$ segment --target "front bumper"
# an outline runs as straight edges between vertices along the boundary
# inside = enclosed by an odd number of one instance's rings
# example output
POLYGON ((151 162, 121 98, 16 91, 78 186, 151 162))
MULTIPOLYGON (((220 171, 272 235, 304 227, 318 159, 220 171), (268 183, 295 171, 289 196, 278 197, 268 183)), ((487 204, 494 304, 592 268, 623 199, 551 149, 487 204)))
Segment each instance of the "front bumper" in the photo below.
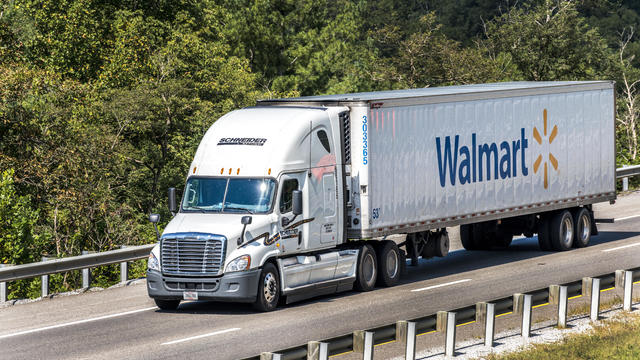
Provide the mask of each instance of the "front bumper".
POLYGON ((220 277, 213 278, 201 278, 171 277, 162 275, 160 272, 153 270, 147 270, 147 287, 149 296, 155 299, 168 300, 172 300, 183 299, 183 291, 197 291, 199 300, 229 301, 238 302, 252 302, 256 301, 258 284, 261 270, 257 269, 247 271, 237 272, 226 274, 220 277))

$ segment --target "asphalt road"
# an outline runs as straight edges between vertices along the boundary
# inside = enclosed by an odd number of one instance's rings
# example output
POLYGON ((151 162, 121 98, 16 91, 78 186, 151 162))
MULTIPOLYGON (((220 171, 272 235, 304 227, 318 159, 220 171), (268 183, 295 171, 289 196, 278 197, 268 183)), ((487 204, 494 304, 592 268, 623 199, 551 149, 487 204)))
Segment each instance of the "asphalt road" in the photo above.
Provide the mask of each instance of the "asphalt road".
POLYGON ((460 249, 455 229, 451 230, 453 251, 445 258, 420 261, 419 267, 411 267, 400 285, 392 288, 380 288, 368 293, 351 292, 318 298, 287 306, 270 313, 254 313, 249 305, 207 302, 183 303, 177 312, 160 312, 147 296, 145 283, 79 295, 56 297, 32 303, 0 308, 0 359, 125 358, 129 359, 164 358, 200 359, 234 359, 258 354, 263 351, 272 351, 321 339, 412 318, 543 287, 616 270, 640 266, 640 193, 619 198, 617 205, 599 204, 596 209, 596 218, 616 218, 616 223, 599 224, 600 235, 592 239, 592 246, 563 253, 543 252, 538 249, 536 238, 517 239, 508 250, 468 252, 460 249))

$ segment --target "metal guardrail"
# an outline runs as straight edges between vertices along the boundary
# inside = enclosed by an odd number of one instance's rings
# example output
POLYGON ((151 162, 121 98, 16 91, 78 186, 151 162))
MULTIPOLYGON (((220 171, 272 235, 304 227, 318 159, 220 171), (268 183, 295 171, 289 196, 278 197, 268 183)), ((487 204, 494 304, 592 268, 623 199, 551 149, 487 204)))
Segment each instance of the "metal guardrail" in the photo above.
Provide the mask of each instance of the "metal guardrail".
POLYGON ((483 324, 485 328, 485 346, 494 347, 495 325, 495 317, 512 313, 521 316, 521 336, 526 339, 531 336, 531 316, 533 307, 547 303, 557 306, 557 326, 567 327, 568 307, 568 299, 577 296, 584 296, 590 299, 590 316, 592 321, 597 321, 600 313, 600 292, 612 287, 624 291, 623 309, 629 312, 632 308, 632 300, 633 282, 640 279, 640 268, 629 270, 620 270, 595 277, 586 277, 576 281, 560 285, 552 285, 547 288, 539 289, 494 300, 490 302, 483 302, 449 311, 443 311, 407 321, 402 321, 368 330, 358 330, 351 333, 319 341, 311 341, 307 344, 284 349, 274 352, 265 352, 258 356, 250 357, 244 360, 269 360, 326 359, 330 356, 352 352, 362 354, 363 359, 373 359, 374 346, 394 341, 405 343, 405 359, 415 359, 416 336, 436 332, 445 332, 445 357, 455 357, 455 326, 476 322, 483 324))
POLYGON ((147 258, 151 250, 156 244, 149 244, 147 245, 133 246, 115 250, 96 253, 90 253, 71 257, 55 259, 50 260, 46 259, 41 262, 18 265, 5 265, 0 268, 0 301, 6 301, 7 297, 6 283, 12 281, 42 276, 43 281, 42 286, 42 296, 48 296, 48 275, 52 274, 77 270, 83 270, 83 287, 89 287, 90 281, 90 274, 88 270, 95 267, 119 263, 121 264, 121 282, 127 281, 128 271, 127 262, 147 258))
POLYGON ((640 175, 640 165, 636 165, 632 166, 624 166, 621 168, 617 168, 616 171, 616 178, 618 179, 633 176, 640 175))

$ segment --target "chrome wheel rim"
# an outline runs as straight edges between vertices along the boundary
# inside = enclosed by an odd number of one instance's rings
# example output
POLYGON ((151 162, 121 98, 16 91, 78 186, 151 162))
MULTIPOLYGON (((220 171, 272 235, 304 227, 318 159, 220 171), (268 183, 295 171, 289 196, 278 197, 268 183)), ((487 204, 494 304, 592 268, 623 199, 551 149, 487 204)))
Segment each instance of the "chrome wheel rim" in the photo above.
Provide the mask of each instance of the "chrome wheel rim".
POLYGON ((563 244, 567 248, 571 246, 573 234, 573 228, 571 220, 569 217, 565 217, 563 220, 562 230, 561 237, 563 244))
POLYGON ((362 267, 363 275, 364 279, 366 283, 370 283, 374 280, 375 276, 375 269, 373 255, 371 254, 367 254, 363 260, 363 269, 362 267))
POLYGON ((396 252, 394 251, 390 251, 387 253, 386 260, 386 268, 389 278, 395 278, 397 274, 398 270, 398 256, 396 252))
POLYGON ((269 303, 273 302, 276 296, 277 292, 277 282, 275 277, 273 273, 269 273, 264 277, 263 290, 264 296, 266 301, 269 303))
POLYGON ((587 215, 583 215, 581 218, 582 228, 581 234, 580 234, 582 243, 586 243, 590 235, 590 221, 587 215))

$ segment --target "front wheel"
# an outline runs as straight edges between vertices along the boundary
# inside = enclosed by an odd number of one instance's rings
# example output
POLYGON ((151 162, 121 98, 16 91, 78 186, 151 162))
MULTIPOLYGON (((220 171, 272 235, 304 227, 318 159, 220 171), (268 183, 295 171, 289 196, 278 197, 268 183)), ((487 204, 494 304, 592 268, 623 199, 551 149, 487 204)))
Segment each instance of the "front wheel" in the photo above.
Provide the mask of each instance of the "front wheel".
POLYGON ((277 307, 280 296, 280 288, 278 271, 272 263, 266 263, 261 272, 258 284, 258 292, 256 300, 253 305, 256 310, 265 312, 272 311, 277 307))
POLYGON ((158 308, 165 311, 170 310, 176 310, 180 304, 181 300, 168 300, 154 299, 155 302, 158 308))

